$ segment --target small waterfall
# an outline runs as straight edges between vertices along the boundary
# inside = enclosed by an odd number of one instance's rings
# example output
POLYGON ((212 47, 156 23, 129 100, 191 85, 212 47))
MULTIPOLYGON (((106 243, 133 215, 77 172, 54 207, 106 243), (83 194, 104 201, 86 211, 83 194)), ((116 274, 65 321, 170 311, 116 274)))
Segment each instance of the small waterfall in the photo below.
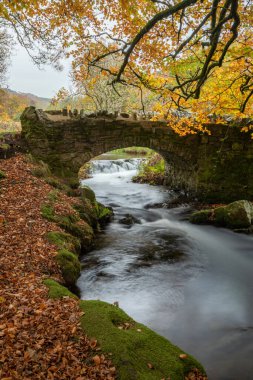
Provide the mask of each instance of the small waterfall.
POLYGON ((127 159, 105 160, 95 160, 90 162, 90 171, 92 174, 103 173, 112 173, 125 171, 136 170, 145 159, 141 158, 131 158, 127 159))

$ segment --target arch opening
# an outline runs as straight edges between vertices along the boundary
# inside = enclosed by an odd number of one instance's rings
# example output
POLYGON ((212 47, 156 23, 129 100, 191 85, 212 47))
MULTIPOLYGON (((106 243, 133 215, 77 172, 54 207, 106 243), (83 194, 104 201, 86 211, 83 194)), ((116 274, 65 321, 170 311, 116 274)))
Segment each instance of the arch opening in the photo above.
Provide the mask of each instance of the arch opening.
POLYGON ((81 181, 91 177, 96 173, 108 173, 126 171, 131 170, 135 172, 132 178, 133 182, 144 183, 148 183, 154 185, 161 185, 165 184, 165 172, 166 166, 165 159, 159 153, 152 149, 145 147, 132 146, 130 147, 122 148, 110 151, 93 158, 82 166, 79 171, 78 176, 81 181))

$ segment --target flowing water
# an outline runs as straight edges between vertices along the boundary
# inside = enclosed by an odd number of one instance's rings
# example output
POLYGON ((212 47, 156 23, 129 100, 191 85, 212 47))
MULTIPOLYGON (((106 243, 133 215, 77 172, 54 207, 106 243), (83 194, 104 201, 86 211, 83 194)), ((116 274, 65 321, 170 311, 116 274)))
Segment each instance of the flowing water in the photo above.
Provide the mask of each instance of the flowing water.
POLYGON ((140 160, 108 160, 101 160, 94 164, 94 177, 83 182, 94 190, 99 201, 114 208, 115 216, 114 220, 99 237, 96 248, 83 258, 84 268, 78 282, 83 299, 100 299, 111 303, 118 301, 120 306, 136 320, 145 324, 197 358, 204 365, 210 380, 253 380, 253 237, 210 226, 197 226, 189 223, 186 216, 189 211, 186 207, 167 209, 158 206, 170 198, 171 194, 166 188, 132 183, 131 178, 136 172, 135 167, 140 160), (139 222, 129 226, 119 222, 127 213, 137 218, 139 222))

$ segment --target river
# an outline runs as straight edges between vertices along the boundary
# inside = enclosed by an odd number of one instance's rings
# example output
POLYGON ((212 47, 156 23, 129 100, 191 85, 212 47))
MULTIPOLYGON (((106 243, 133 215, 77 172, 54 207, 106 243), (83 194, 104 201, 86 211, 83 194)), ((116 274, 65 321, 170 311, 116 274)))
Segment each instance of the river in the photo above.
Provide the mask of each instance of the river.
POLYGON ((111 205, 115 213, 115 218, 98 237, 96 248, 82 259, 83 269, 77 284, 83 299, 99 299, 111 303, 118 301, 120 306, 131 316, 167 338, 187 352, 195 356, 204 366, 210 380, 253 380, 253 237, 210 226, 199 226, 190 224, 187 220, 188 207, 170 209, 154 206, 170 199, 171 193, 164 187, 157 187, 141 184, 132 183, 131 178, 136 172, 134 160, 113 160, 104 160, 95 162, 94 177, 83 181, 94 190, 99 201, 106 205, 111 205), (119 223, 125 214, 132 214, 141 222, 130 226, 119 223))

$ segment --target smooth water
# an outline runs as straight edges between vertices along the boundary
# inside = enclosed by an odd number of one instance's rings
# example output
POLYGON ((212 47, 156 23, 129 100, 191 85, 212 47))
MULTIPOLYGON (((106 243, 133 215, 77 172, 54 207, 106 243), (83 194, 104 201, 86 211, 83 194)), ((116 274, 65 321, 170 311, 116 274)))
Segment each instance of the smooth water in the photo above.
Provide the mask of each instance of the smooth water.
MULTIPOLYGON (((171 195, 166 188, 132 183, 131 178, 137 171, 125 169, 115 172, 113 168, 107 172, 99 173, 97 168, 93 178, 83 181, 94 190, 99 201, 114 208, 115 219, 99 237, 96 248, 83 258, 84 268, 78 282, 83 299, 100 299, 111 303, 118 301, 121 307, 136 320, 145 324, 197 358, 204 366, 207 371, 209 380, 253 380, 253 237, 234 233, 228 230, 207 226, 198 226, 190 224, 185 217, 189 209, 181 207, 174 209, 157 208, 157 204, 161 204, 169 199, 171 195), (127 213, 134 215, 141 222, 132 226, 120 224, 119 220, 127 213)), ((108 162, 102 164, 108 167, 112 163, 108 162)))

